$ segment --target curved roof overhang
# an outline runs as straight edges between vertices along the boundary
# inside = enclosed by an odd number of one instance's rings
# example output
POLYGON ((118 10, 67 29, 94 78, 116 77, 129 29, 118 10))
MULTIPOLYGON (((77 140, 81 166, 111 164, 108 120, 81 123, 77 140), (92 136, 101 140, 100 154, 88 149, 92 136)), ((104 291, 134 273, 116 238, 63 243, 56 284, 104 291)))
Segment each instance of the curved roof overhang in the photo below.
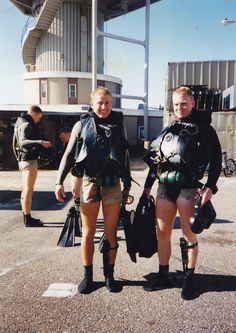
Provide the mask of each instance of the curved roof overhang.
MULTIPOLYGON (((125 1, 117 0, 107 0, 103 1, 106 9, 105 10, 105 20, 113 19, 114 18, 125 14, 134 11, 143 7, 146 5, 146 0, 129 0, 125 1)), ((153 4, 160 1, 161 0, 150 0, 150 4, 153 4)))
POLYGON ((31 0, 9 0, 20 10, 21 10, 23 14, 30 16, 32 16, 32 7, 33 1, 31 0))
MULTIPOLYGON (((104 9, 105 7, 105 20, 106 20, 125 14, 123 13, 128 13, 141 8, 145 6, 146 4, 146 0, 128 0, 124 1, 120 0, 103 0, 99 2, 104 9)), ((34 1, 35 0, 10 0, 18 9, 22 11, 25 15, 32 16, 32 9, 34 1)), ((150 0, 150 4, 156 3, 157 2, 161 0, 150 0)))
MULTIPOLYGON (((53 19, 63 0, 45 0, 43 4, 39 14, 36 18, 34 24, 30 29, 26 30, 26 32, 22 42, 22 53, 23 61, 25 65, 35 65, 36 59, 36 47, 41 36, 44 32, 48 30, 53 19)), ((109 20, 144 7, 146 4, 146 0, 101 0, 98 7, 103 11, 105 20, 109 20)), ((25 15, 32 16, 32 11, 34 0, 10 0, 14 5, 22 11, 25 15)), ((161 0, 150 0, 150 5, 160 1, 161 0)))
POLYGON ((48 30, 56 14, 56 13, 62 2, 62 0, 49 0, 45 1, 41 10, 35 21, 33 26, 28 30, 27 30, 23 40, 22 41, 22 55, 24 64, 35 65, 36 59, 36 47, 40 39, 42 34, 48 30))

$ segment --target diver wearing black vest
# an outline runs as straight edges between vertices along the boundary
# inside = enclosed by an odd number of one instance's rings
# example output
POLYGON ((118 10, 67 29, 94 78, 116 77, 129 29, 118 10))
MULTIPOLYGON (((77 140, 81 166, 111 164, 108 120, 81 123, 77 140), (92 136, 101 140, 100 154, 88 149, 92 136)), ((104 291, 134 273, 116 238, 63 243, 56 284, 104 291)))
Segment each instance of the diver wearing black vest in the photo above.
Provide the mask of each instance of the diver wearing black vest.
POLYGON ((198 296, 193 283, 194 271, 198 254, 198 244, 197 235, 191 231, 189 220, 193 216, 195 203, 200 193, 202 205, 210 200, 212 196, 217 190, 216 184, 221 171, 221 147, 216 133, 211 124, 211 117, 207 111, 199 111, 194 109, 195 103, 191 90, 188 87, 182 86, 173 91, 173 106, 175 118, 174 122, 167 127, 156 140, 153 141, 149 150, 144 157, 150 168, 145 184, 144 193, 150 197, 151 188, 155 180, 159 179, 156 204, 156 213, 158 225, 158 245, 159 267, 158 278, 144 289, 150 291, 169 287, 168 271, 171 252, 171 238, 172 228, 177 211, 179 211, 182 231, 187 242, 188 252, 188 263, 185 272, 183 287, 181 295, 183 299, 191 299, 198 296), (204 186, 200 182, 206 169, 208 164, 208 171, 207 180, 204 186))
POLYGON ((123 181, 125 189, 130 188, 131 184, 130 161, 128 151, 128 144, 124 135, 123 118, 123 114, 119 112, 113 112, 105 119, 100 119, 93 111, 89 111, 88 113, 81 116, 80 121, 75 124, 71 134, 71 138, 68 145, 69 146, 64 155, 60 165, 57 177, 56 184, 63 184, 65 177, 71 169, 73 176, 83 177, 99 185, 108 186, 112 186, 114 182, 118 182, 120 179, 123 181))
POLYGON ((104 221, 104 230, 107 246, 106 251, 103 255, 105 281, 107 289, 111 292, 115 292, 119 291, 119 287, 113 277, 114 267, 118 245, 116 235, 121 206, 121 202, 127 200, 131 184, 130 164, 127 141, 125 137, 125 131, 123 123, 123 113, 112 111, 112 97, 110 92, 104 87, 98 87, 91 95, 91 110, 87 113, 81 116, 80 121, 74 125, 68 145, 61 161, 57 176, 55 193, 58 200, 63 202, 64 189, 63 184, 65 178, 69 171, 72 170, 72 175, 78 179, 82 178, 80 191, 80 209, 83 229, 81 247, 84 270, 84 278, 81 282, 78 289, 80 293, 90 293, 93 289, 93 267, 94 237, 96 229, 96 223, 101 201, 102 202, 104 221), (121 186, 120 179, 123 183, 123 191, 121 191, 121 186))
POLYGON ((86 114, 81 116, 80 122, 82 127, 79 141, 77 144, 77 150, 75 156, 75 162, 76 166, 73 172, 76 176, 76 168, 81 171, 89 178, 96 178, 95 181, 102 184, 103 186, 110 186, 114 182, 111 178, 122 178, 124 181, 129 183, 126 187, 130 187, 130 168, 125 164, 130 162, 126 158, 126 152, 128 148, 128 144, 124 136, 123 119, 123 114, 119 112, 112 112, 107 118, 103 119, 99 118, 92 110, 86 114), (111 184, 109 184, 109 176, 111 179, 111 184), (97 131, 93 131, 95 127, 97 131), (107 180, 107 185, 105 183, 107 180))
POLYGON ((208 178, 205 187, 211 188, 213 192, 216 192, 216 185, 221 169, 221 151, 219 141, 215 131, 210 124, 212 119, 208 111, 199 111, 194 109, 188 117, 184 118, 184 121, 174 121, 166 128, 162 132, 157 139, 153 141, 148 151, 144 157, 144 161, 148 164, 150 168, 145 187, 151 187, 157 178, 162 183, 169 185, 167 188, 171 189, 189 188, 203 186, 199 181, 203 176, 209 163, 208 178), (170 178, 164 178, 165 176, 170 178))

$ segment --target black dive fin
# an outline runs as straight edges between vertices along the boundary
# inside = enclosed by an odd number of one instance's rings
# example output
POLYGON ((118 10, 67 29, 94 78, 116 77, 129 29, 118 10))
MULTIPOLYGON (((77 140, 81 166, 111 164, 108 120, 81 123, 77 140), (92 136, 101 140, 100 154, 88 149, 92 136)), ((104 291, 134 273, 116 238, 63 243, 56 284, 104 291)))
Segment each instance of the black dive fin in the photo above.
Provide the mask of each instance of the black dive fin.
POLYGON ((74 202, 73 208, 74 206, 75 210, 75 236, 80 237, 82 236, 82 222, 80 212, 80 202, 78 200, 80 199, 76 199, 74 202))
POLYGON ((68 212, 67 217, 65 222, 60 236, 58 241, 57 245, 63 247, 71 247, 75 245, 75 218, 76 214, 75 209, 74 207, 71 207, 68 212))

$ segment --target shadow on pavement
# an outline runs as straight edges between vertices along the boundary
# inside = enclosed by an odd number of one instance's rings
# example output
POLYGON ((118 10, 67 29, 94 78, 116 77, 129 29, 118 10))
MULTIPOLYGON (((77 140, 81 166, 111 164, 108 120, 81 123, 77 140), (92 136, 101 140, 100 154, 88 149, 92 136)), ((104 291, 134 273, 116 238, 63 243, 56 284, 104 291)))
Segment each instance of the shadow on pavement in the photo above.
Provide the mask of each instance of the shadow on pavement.
POLYGON ((211 292, 217 292, 232 291, 236 291, 236 276, 228 275, 224 275, 204 274, 196 274, 196 279, 197 283, 200 287, 200 293, 211 292))
MULTIPOLYGON (((32 210, 46 211, 49 210, 60 210, 64 208, 71 199, 73 194, 69 193, 67 194, 64 203, 60 203, 56 200, 54 192, 50 191, 35 191, 33 194, 33 199, 32 210)), ((0 190, 0 210, 21 210, 20 199, 21 193, 20 191, 0 190)))
POLYGON ((136 280, 130 280, 119 278, 120 282, 121 280, 124 286, 138 286, 143 287, 145 285, 146 281, 142 280, 144 281, 136 280))
MULTIPOLYGON (((208 292, 219 292, 232 291, 236 291, 236 276, 231 275, 209 274, 199 274, 195 273, 195 282, 198 289, 198 291, 199 295, 208 292)), ((182 288, 182 283, 183 273, 182 271, 178 271, 174 273, 173 272, 169 273, 171 288, 182 288)), ((152 273, 148 274, 143 277, 147 280, 147 283, 151 283, 157 276, 157 273, 152 273)))
MULTIPOLYGON (((106 286, 105 283, 106 282, 97 281, 93 281, 93 285, 90 291, 87 293, 85 294, 90 294, 97 290, 101 288, 104 288, 106 286)), ((116 280, 117 291, 116 289, 115 293, 118 293, 122 291, 124 285, 122 281, 116 280)))
MULTIPOLYGON (((215 219, 213 223, 211 224, 224 224, 233 223, 233 221, 220 219, 215 219)), ((177 216, 174 223, 174 227, 172 228, 177 229, 181 229, 180 218, 178 217, 177 216)))

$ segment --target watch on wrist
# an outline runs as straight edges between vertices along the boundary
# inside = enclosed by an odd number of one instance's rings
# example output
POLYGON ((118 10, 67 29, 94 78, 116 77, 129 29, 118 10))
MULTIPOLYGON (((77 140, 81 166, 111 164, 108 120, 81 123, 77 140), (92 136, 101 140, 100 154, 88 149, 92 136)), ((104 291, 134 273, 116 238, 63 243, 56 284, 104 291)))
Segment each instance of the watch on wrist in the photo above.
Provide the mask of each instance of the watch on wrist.
POLYGON ((207 187, 211 189, 213 194, 217 193, 218 189, 216 185, 210 185, 206 184, 205 187, 207 187))

